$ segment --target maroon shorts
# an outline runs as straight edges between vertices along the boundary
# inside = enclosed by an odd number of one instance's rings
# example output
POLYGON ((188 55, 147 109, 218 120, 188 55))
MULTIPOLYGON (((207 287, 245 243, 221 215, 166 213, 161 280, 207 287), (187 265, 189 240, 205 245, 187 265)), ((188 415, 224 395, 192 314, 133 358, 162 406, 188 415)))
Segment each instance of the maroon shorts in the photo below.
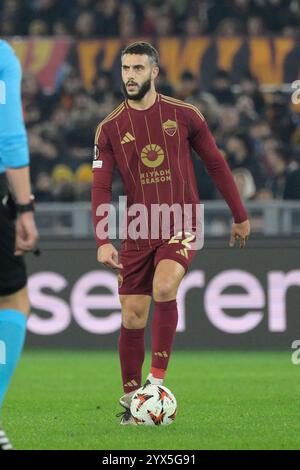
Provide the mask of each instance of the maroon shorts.
POLYGON ((141 294, 152 295, 152 285, 155 269, 159 261, 163 259, 169 259, 174 260, 181 264, 186 272, 197 251, 190 248, 180 240, 176 243, 174 239, 169 240, 156 240, 150 248, 150 245, 138 248, 134 242, 126 242, 121 245, 119 260, 123 265, 123 269, 119 270, 118 281, 118 288, 119 294, 141 294))

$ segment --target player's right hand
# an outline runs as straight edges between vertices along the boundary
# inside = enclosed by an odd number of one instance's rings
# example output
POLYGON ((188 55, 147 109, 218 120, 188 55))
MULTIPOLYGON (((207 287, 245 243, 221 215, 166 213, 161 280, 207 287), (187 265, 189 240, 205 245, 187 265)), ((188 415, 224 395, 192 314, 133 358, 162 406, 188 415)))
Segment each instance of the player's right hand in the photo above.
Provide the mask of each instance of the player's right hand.
POLYGON ((38 238, 38 232, 35 224, 33 212, 26 212, 18 216, 16 223, 16 232, 15 251, 15 255, 18 256, 23 255, 27 251, 32 251, 36 246, 38 238))
POLYGON ((122 264, 118 262, 118 252, 114 246, 110 243, 106 243, 98 248, 97 257, 98 261, 108 267, 114 269, 122 269, 123 265, 122 264))
POLYGON ((240 240, 240 248, 245 248, 245 246, 250 234, 250 223, 248 219, 241 223, 233 223, 232 225, 229 246, 234 248, 236 240, 240 240))

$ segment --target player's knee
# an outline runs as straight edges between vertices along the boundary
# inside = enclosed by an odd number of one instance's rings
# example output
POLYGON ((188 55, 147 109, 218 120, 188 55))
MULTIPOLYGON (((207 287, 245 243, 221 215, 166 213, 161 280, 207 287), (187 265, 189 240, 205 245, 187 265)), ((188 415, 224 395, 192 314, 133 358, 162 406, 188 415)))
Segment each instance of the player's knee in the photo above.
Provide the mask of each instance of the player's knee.
POLYGON ((124 313, 122 317, 122 322, 123 326, 127 329, 136 329, 137 327, 137 316, 131 313, 124 313))
POLYGON ((166 280, 162 281, 159 279, 154 279, 153 286, 153 297, 155 301, 163 301, 172 300, 176 295, 177 285, 173 280, 172 278, 168 279, 164 279, 166 280))
POLYGON ((149 310, 151 299, 152 298, 148 296, 144 296, 120 295, 120 300, 122 307, 122 322, 124 327, 130 329, 138 329, 143 328, 146 326, 149 310))
POLYGON ((125 328, 130 329, 138 329, 143 328, 147 325, 145 325, 146 321, 144 317, 136 312, 134 311, 127 311, 123 313, 122 318, 122 323, 125 328))
POLYGON ((121 299, 122 309, 122 322, 124 327, 130 329, 135 329, 144 328, 147 320, 147 313, 144 307, 138 303, 125 299, 121 299))

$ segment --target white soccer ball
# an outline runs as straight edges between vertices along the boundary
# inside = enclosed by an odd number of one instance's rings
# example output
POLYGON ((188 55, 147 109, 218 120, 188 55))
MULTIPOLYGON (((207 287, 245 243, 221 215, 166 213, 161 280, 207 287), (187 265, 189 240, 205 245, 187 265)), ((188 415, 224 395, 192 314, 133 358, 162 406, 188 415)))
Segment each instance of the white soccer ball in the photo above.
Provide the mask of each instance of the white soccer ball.
POLYGON ((137 390, 132 399, 130 410, 136 424, 143 425, 169 425, 175 420, 177 409, 177 405, 176 398, 169 389, 163 386, 150 384, 137 390))

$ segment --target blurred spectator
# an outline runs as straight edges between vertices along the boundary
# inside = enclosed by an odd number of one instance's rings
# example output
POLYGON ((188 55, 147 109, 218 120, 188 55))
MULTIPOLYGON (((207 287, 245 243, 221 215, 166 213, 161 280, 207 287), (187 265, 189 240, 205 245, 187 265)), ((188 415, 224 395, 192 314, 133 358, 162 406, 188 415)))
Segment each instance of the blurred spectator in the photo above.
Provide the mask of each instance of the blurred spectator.
POLYGON ((75 201, 74 179, 74 175, 72 171, 68 166, 64 165, 56 165, 53 170, 51 177, 51 182, 55 199, 64 202, 71 202, 75 201))
POLYGON ((53 34, 56 36, 66 36, 70 34, 71 34, 71 29, 67 22, 64 21, 60 19, 58 21, 57 19, 53 25, 53 34))
POLYGON ((184 71, 181 75, 180 79, 180 83, 178 87, 177 88, 176 94, 179 99, 185 100, 189 97, 192 97, 196 95, 199 87, 197 78, 190 72, 188 71, 184 71))
POLYGON ((119 15, 119 21, 124 22, 125 22, 136 25, 136 17, 135 10, 132 4, 128 2, 127 2, 120 4, 119 15))
POLYGON ((265 158, 265 162, 269 175, 266 182, 266 186, 272 193, 274 198, 278 199, 282 199, 284 194, 286 183, 286 179, 287 165, 283 155, 281 149, 274 149, 266 153, 264 157, 265 158))
POLYGON ((49 24, 45 21, 40 19, 36 19, 32 21, 31 21, 29 25, 28 32, 29 35, 34 37, 45 36, 49 35, 50 33, 50 28, 49 24))
POLYGON ((77 4, 75 8, 76 16, 83 12, 90 11, 94 6, 94 0, 77 0, 75 3, 77 4))
POLYGON ((296 128, 297 123, 292 112, 290 108, 290 97, 286 96, 282 93, 278 92, 272 96, 272 102, 268 106, 267 111, 268 119, 270 123, 271 128, 275 136, 279 139, 283 141, 289 141, 296 128))
POLYGON ((121 38, 129 39, 134 38, 137 34, 136 24, 135 24, 134 20, 131 20, 129 21, 125 19, 121 19, 120 24, 120 31, 119 33, 121 38))
POLYGON ((75 24, 75 34, 78 39, 85 39, 89 38, 97 36, 96 35, 96 22, 94 14, 91 12, 82 12, 78 17, 75 24))
POLYGON ((183 31, 184 37, 190 38, 200 36, 204 34, 206 30, 206 26, 204 22, 205 21, 200 21, 198 17, 190 16, 185 20, 184 25, 184 29, 183 31))
POLYGON ((277 139, 271 134, 271 135, 264 138, 261 143, 262 145, 262 155, 264 155, 270 152, 272 152, 278 150, 280 147, 280 141, 277 139))
POLYGON ((234 135, 239 127, 239 115, 238 111, 234 106, 228 105, 219 106, 218 113, 218 125, 215 134, 218 142, 222 146, 231 135, 234 135))
POLYGON ((239 96, 236 103, 236 107, 239 113, 240 119, 240 125, 242 129, 245 129, 249 127, 258 117, 258 115, 255 110, 254 105, 253 99, 247 96, 239 96))
POLYGON ((52 110, 53 105, 55 100, 55 96, 51 96, 47 95, 43 92, 42 88, 38 81, 37 77, 31 72, 27 72, 23 74, 22 89, 22 95, 26 126, 29 127, 42 121, 48 118, 52 110))
POLYGON ((289 200, 300 200, 300 167, 299 163, 296 158, 292 155, 290 150, 286 150, 285 155, 285 159, 287 163, 286 172, 286 182, 283 195, 283 198, 289 200))
POLYGON ((222 2, 215 0, 211 2, 210 1, 210 6, 208 8, 208 13, 207 11, 209 27, 209 32, 214 32, 223 19, 226 18, 230 17, 232 11, 228 3, 230 3, 222 1, 222 2))
POLYGON ((56 163, 58 163, 60 155, 58 142, 54 142, 44 134, 37 129, 39 128, 31 128, 28 133, 29 141, 29 146, 31 158, 31 168, 32 176, 34 184, 40 172, 51 172, 56 163))
POLYGON ((248 136, 241 134, 237 134, 230 137, 227 141, 225 149, 229 166, 233 169, 247 169, 255 180, 256 184, 259 188, 263 186, 264 180, 263 171, 260 164, 255 155, 253 149, 252 143, 248 136))
POLYGON ((250 171, 245 168, 241 168, 233 170, 233 176, 239 192, 243 200, 252 200, 256 193, 256 189, 254 179, 250 171))
POLYGON ((156 81, 156 87, 159 92, 165 95, 172 96, 176 95, 175 94, 174 89, 168 79, 165 69, 162 67, 160 67, 159 74, 156 81))
POLYGON ((226 18, 221 21, 216 30, 216 34, 220 37, 228 38, 237 36, 241 34, 242 34, 243 29, 242 27, 242 23, 238 20, 231 18, 226 18))
POLYGON ((252 123, 249 129, 249 134, 250 136, 253 140, 254 141, 258 143, 269 137, 271 137, 271 131, 269 123, 265 120, 261 119, 258 119, 252 123))
POLYGON ((233 1, 229 3, 232 3, 230 16, 231 16, 239 20, 243 23, 245 24, 253 11, 253 5, 252 0, 233 0, 233 1))
POLYGON ((102 70, 100 71, 99 71, 95 78, 93 82, 93 88, 92 95, 95 100, 99 103, 103 102, 104 101, 106 97, 108 92, 111 92, 111 88, 112 78, 111 73, 108 71, 102 70))
POLYGON ((35 197, 38 202, 52 202, 54 201, 54 197, 51 179, 48 173, 44 172, 40 172, 37 176, 35 183, 35 197))
POLYGON ((272 192, 268 189, 267 188, 263 188, 259 190, 258 190, 256 194, 254 199, 257 201, 259 201, 264 202, 273 200, 273 196, 272 192))
POLYGON ((196 106, 205 117, 208 123, 211 130, 215 132, 218 127, 219 119, 219 112, 220 108, 217 102, 214 97, 210 94, 206 92, 198 92, 197 96, 189 97, 186 101, 196 106))
POLYGON ((160 37, 167 36, 171 36, 174 32, 174 25, 173 18, 167 14, 163 14, 156 17, 155 22, 155 28, 154 32, 156 36, 160 37))
POLYGON ((249 127, 248 134, 249 132, 249 137, 252 139, 254 151, 256 155, 262 155, 263 151, 263 141, 269 137, 271 137, 271 131, 270 126, 268 122, 262 119, 258 119, 252 123, 249 127))
POLYGON ((260 36, 264 34, 265 34, 265 28, 264 23, 262 18, 258 16, 251 16, 247 21, 247 32, 249 36, 260 36))
POLYGON ((119 2, 116 0, 97 0, 95 9, 96 15, 97 31, 100 37, 114 37, 118 36, 119 30, 119 16, 118 12, 119 6, 119 2))
POLYGON ((235 97, 233 92, 231 88, 231 81, 230 76, 227 71, 222 70, 218 70, 215 75, 212 81, 212 86, 210 92, 216 99, 220 104, 235 104, 235 97))
POLYGON ((151 3, 144 5, 143 15, 143 19, 141 29, 141 34, 146 35, 150 35, 154 34, 155 30, 155 22, 159 11, 157 7, 151 3))
POLYGON ((241 79, 239 84, 240 86, 240 94, 247 97, 251 98, 254 104, 255 111, 260 114, 264 111, 265 106, 265 102, 264 98, 262 94, 259 90, 259 84, 257 79, 249 72, 244 74, 241 79))
POLYGON ((266 0, 262 2, 257 0, 256 3, 258 8, 258 12, 263 19, 266 25, 267 29, 273 32, 278 33, 289 20, 290 11, 291 3, 296 3, 289 0, 266 0))
POLYGON ((71 71, 65 78, 60 89, 58 93, 58 98, 61 105, 67 109, 71 109, 73 105, 74 98, 80 91, 84 89, 82 80, 80 75, 75 71, 71 71))
POLYGON ((81 164, 77 169, 75 173, 75 191, 76 199, 80 201, 90 201, 91 195, 92 172, 91 164, 81 164))

